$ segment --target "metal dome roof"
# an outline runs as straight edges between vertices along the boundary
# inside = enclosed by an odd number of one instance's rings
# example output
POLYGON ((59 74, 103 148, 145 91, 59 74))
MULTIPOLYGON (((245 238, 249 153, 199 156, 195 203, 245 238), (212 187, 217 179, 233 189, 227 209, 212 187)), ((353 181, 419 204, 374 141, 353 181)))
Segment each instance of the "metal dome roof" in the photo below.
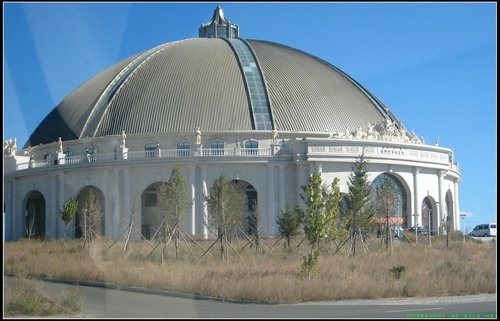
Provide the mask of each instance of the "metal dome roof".
POLYGON ((151 133, 188 132, 200 127, 203 132, 220 131, 259 130, 256 126, 258 114, 263 115, 271 125, 281 131, 333 132, 365 127, 371 122, 378 122, 388 117, 395 119, 379 101, 358 83, 339 69, 316 57, 296 49, 276 43, 254 40, 211 38, 197 38, 164 44, 124 60, 96 75, 65 98, 39 125, 26 143, 25 147, 54 142, 60 137, 64 140, 120 134, 123 130, 128 134, 151 133), (241 53, 233 41, 241 42, 251 57, 246 57, 257 71, 249 74, 241 53), (267 107, 257 110, 256 101, 264 102, 267 107), (255 84, 263 88, 264 94, 258 92, 255 84))

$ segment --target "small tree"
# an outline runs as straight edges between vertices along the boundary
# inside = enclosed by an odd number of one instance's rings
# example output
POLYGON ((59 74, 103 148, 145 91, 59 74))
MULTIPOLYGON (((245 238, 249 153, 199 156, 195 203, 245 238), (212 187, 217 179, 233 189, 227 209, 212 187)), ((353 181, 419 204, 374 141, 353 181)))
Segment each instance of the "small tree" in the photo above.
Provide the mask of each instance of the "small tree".
POLYGON ((287 247, 290 248, 291 237, 296 234, 299 227, 301 223, 301 210, 297 205, 291 209, 287 207, 285 210, 282 210, 276 221, 281 235, 286 238, 287 242, 287 247))
POLYGON ((177 226, 185 214, 187 209, 191 207, 192 203, 186 182, 179 167, 174 167, 171 173, 169 180, 166 184, 161 184, 159 188, 159 204, 160 208, 164 213, 167 222, 169 227, 173 229, 172 236, 173 236, 176 254, 176 258, 178 258, 178 243, 180 235, 180 230, 177 226))
POLYGON ((64 223, 64 239, 66 239, 67 229, 68 231, 69 224, 73 219, 74 218, 77 211, 78 205, 76 198, 72 197, 65 202, 63 206, 63 210, 59 210, 59 215, 61 219, 64 223))
POLYGON ((348 186, 349 190, 349 194, 347 200, 348 207, 347 210, 347 227, 349 231, 349 234, 352 239, 352 249, 353 256, 355 256, 357 235, 363 236, 370 232, 372 232, 375 226, 374 221, 373 223, 374 210, 371 205, 370 201, 371 187, 368 178, 366 166, 367 162, 362 154, 355 162, 352 168, 352 172, 349 178, 348 186))
POLYGON ((302 222, 304 225, 304 232, 311 246, 309 254, 305 257, 302 265, 301 274, 306 275, 309 280, 312 276, 319 257, 319 247, 320 243, 330 238, 339 237, 342 233, 340 229, 336 224, 340 212, 340 208, 339 204, 342 196, 338 185, 340 180, 336 177, 329 188, 322 185, 321 173, 314 173, 309 180, 309 184, 302 187, 304 194, 300 194, 308 209, 302 212, 302 222))
POLYGON ((260 244, 261 242, 260 237, 259 224, 260 224, 258 208, 257 204, 256 199, 251 200, 250 209, 250 213, 247 217, 247 221, 248 231, 249 235, 254 235, 256 251, 259 252, 260 250, 260 244))
POLYGON ((208 194, 203 196, 207 203, 208 215, 206 223, 208 227, 217 231, 218 238, 220 239, 221 251, 221 260, 227 257, 224 246, 224 241, 227 243, 228 234, 236 228, 243 225, 245 216, 244 205, 244 194, 238 191, 235 187, 233 182, 225 179, 224 174, 222 174, 214 183, 208 194))

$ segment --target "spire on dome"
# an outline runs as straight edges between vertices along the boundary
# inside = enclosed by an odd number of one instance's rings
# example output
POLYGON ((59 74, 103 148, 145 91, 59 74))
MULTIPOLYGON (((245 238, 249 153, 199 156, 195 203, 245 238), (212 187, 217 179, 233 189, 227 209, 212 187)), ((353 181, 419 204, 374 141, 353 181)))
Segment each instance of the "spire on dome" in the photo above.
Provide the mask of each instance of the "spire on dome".
POLYGON ((219 3, 213 13, 212 19, 208 22, 200 26, 199 31, 199 38, 228 38, 239 37, 239 29, 238 25, 232 23, 224 17, 224 13, 219 3))

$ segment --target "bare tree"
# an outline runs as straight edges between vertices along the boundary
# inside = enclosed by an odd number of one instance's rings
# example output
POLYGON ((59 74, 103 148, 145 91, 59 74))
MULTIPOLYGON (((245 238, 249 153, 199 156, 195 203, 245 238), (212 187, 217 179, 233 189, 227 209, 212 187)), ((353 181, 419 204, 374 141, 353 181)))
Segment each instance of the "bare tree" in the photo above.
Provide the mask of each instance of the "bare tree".
POLYGON ((84 243, 88 246, 93 241, 94 237, 99 235, 101 232, 101 225, 103 213, 96 197, 94 190, 92 188, 88 190, 84 203, 84 205, 79 214, 80 216, 80 227, 83 233, 84 243))
POLYGON ((376 191, 375 208, 381 220, 385 225, 385 238, 386 250, 389 246, 390 234, 390 222, 391 218, 395 215, 396 211, 397 201, 397 193, 395 188, 392 183, 389 179, 385 179, 381 185, 377 187, 376 191))

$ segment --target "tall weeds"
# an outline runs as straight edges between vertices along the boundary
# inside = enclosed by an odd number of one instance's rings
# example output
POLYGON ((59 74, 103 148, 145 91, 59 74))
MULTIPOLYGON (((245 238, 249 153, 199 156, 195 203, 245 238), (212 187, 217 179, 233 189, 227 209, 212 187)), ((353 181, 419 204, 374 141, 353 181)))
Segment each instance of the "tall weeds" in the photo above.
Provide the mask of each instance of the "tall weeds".
MULTIPOLYGON (((146 258, 152 248, 144 241, 132 241, 128 251, 122 256, 123 244, 114 245, 110 250, 98 242, 88 251, 80 240, 69 240, 65 256, 63 241, 47 241, 25 240, 4 243, 4 275, 32 278, 45 277, 76 280, 84 280, 181 292, 240 300, 250 300, 277 304, 327 300, 458 295, 496 292, 496 283, 491 280, 496 280, 496 241, 484 243, 453 241, 448 249, 437 237, 431 247, 419 244, 415 247, 409 243, 396 241, 392 252, 386 251, 375 241, 370 247, 370 252, 362 252, 354 257, 340 251, 334 255, 334 248, 322 247, 322 259, 318 263, 316 276, 310 280, 299 278, 300 266, 307 247, 297 245, 300 240, 296 240, 291 249, 265 247, 262 253, 250 248, 239 249, 235 240, 233 244, 239 255, 230 252, 228 263, 220 260, 215 252, 200 259, 203 250, 190 243, 190 251, 185 244, 179 248, 179 258, 175 260, 174 249, 167 250, 164 265, 158 252, 146 258)), ((200 241, 201 246, 207 249, 211 241, 200 241)))

